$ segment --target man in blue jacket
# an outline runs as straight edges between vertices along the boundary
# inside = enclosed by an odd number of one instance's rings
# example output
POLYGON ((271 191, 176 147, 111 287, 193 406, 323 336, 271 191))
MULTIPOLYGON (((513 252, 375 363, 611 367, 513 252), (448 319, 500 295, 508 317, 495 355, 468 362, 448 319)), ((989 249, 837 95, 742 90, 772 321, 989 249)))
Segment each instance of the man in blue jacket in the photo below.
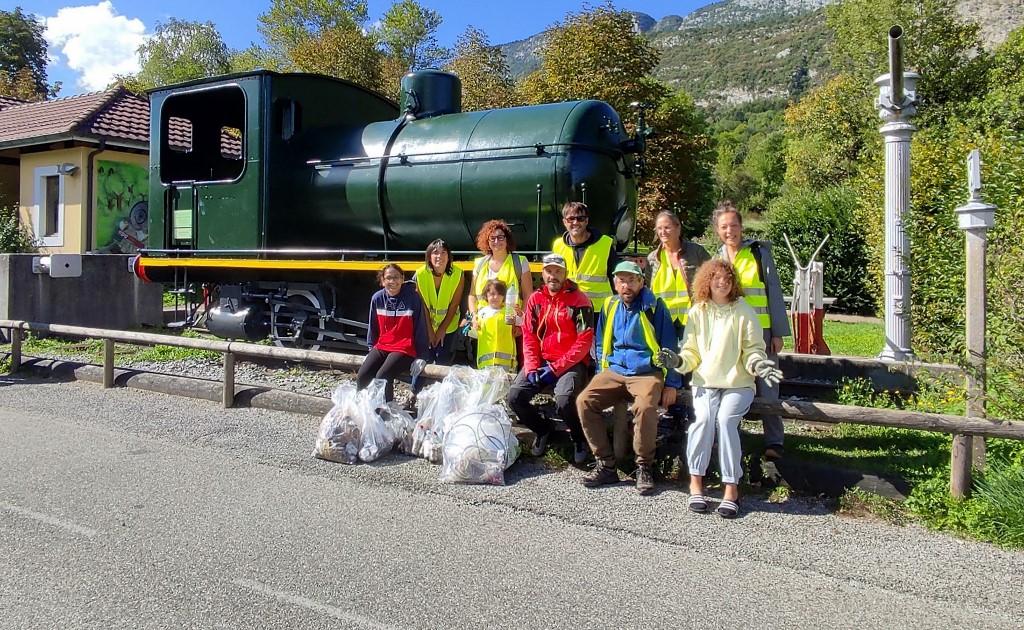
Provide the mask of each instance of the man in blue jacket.
POLYGON ((634 432, 633 448, 636 455, 637 470, 635 475, 637 491, 643 495, 650 494, 654 488, 651 466, 655 457, 658 422, 658 406, 667 407, 675 403, 678 389, 681 385, 681 375, 673 370, 667 371, 655 365, 654 360, 661 347, 676 347, 676 331, 665 303, 644 286, 643 270, 634 262, 624 261, 614 268, 614 281, 617 295, 606 301, 596 327, 597 373, 577 400, 577 408, 585 435, 597 462, 595 469, 583 478, 584 485, 591 487, 617 483, 619 479, 615 467, 615 459, 602 411, 623 399, 633 398, 634 432))

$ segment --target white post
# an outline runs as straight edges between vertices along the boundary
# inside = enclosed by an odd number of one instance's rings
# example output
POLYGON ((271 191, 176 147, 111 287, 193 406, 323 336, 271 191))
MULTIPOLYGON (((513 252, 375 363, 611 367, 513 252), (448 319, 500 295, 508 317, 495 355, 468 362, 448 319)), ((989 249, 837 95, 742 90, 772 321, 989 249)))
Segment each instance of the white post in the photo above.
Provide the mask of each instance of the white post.
POLYGON ((879 130, 885 141, 885 320, 886 345, 879 358, 883 360, 904 361, 912 359, 910 310, 911 302, 910 272, 906 264, 910 254, 910 243, 904 227, 904 218, 910 204, 910 146, 912 134, 918 129, 908 120, 916 114, 916 83, 920 77, 917 73, 902 72, 902 57, 901 50, 902 28, 895 26, 889 32, 891 64, 902 78, 902 87, 896 82, 901 94, 895 94, 890 86, 892 73, 882 75, 873 82, 881 90, 875 105, 885 123, 879 130))

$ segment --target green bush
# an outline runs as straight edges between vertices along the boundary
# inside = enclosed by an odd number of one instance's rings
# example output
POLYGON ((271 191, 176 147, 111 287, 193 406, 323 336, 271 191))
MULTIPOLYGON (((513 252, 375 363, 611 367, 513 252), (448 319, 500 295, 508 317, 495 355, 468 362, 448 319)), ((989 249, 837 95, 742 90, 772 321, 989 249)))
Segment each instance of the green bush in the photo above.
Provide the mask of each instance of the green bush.
POLYGON ((818 255, 818 260, 824 264, 824 294, 838 298, 832 310, 849 313, 870 314, 876 310, 873 295, 868 286, 867 272, 868 256, 863 234, 855 218, 856 194, 853 188, 846 186, 835 186, 819 190, 796 186, 785 188, 782 195, 773 201, 765 221, 765 235, 774 245, 775 257, 784 292, 790 293, 793 281, 794 267, 782 234, 787 234, 802 263, 807 264, 809 258, 825 236, 830 235, 829 240, 818 255))
POLYGON ((37 251, 36 245, 29 233, 20 221, 17 207, 0 206, 0 253, 29 253, 37 251))

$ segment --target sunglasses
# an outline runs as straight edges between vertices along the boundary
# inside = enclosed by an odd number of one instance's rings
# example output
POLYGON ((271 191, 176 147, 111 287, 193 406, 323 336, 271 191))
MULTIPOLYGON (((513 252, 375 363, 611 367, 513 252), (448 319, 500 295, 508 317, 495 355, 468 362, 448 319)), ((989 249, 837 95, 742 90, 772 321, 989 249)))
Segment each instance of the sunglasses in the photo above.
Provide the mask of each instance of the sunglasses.
POLYGON ((564 217, 564 221, 572 223, 583 222, 588 222, 588 215, 576 215, 574 216, 570 216, 564 217))

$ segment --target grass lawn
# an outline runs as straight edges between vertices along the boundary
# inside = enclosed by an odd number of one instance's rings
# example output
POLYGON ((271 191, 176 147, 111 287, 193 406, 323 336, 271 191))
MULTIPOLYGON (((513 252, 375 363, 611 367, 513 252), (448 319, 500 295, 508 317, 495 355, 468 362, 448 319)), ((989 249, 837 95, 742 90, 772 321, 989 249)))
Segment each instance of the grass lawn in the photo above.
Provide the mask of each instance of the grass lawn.
MULTIPOLYGON (((884 323, 866 322, 849 323, 829 320, 824 320, 823 337, 833 355, 876 358, 885 346, 885 334, 884 323)), ((784 350, 793 351, 793 337, 786 337, 784 350)))

